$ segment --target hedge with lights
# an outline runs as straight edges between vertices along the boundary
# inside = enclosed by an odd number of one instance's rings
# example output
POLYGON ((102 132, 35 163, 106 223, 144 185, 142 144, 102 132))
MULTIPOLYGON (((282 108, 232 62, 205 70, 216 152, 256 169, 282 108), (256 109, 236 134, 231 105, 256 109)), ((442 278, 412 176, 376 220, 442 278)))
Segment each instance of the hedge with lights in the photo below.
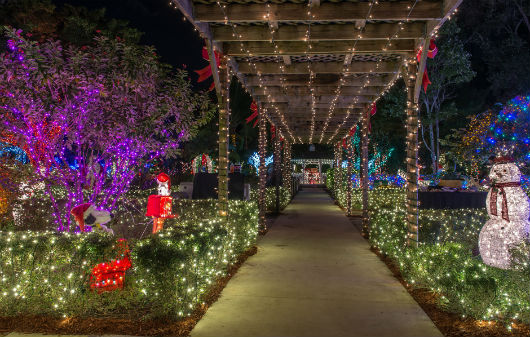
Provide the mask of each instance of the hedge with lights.
MULTIPOLYGON (((276 207, 276 191, 274 186, 272 187, 266 187, 265 199, 266 207, 267 212, 274 212, 276 207)), ((285 209, 291 200, 291 195, 290 191, 282 186, 280 186, 280 210, 285 209)), ((251 200, 258 200, 258 190, 254 188, 251 192, 251 200)))
POLYGON ((230 201, 228 223, 215 216, 215 200, 185 201, 178 206, 189 210, 179 219, 167 220, 165 229, 157 234, 146 238, 128 241, 131 252, 132 267, 126 274, 123 290, 99 293, 89 289, 89 279, 93 267, 100 263, 111 260, 116 256, 116 237, 95 232, 78 235, 53 231, 32 231, 0 232, 0 316, 6 316, 40 314, 67 317, 108 316, 138 318, 147 316, 179 318, 189 315, 202 301, 202 296, 219 277, 224 276, 227 266, 234 262, 239 255, 254 244, 257 233, 257 207, 255 202, 230 201))
MULTIPOLYGON (((439 305, 445 310, 482 320, 498 320, 506 323, 508 328, 514 320, 530 323, 530 243, 516 248, 514 266, 514 270, 503 270, 487 266, 481 260, 477 249, 479 231, 488 218, 485 210, 458 209, 454 210, 420 210, 420 231, 419 235, 420 243, 419 248, 406 248, 405 199, 405 190, 384 188, 370 191, 371 224, 370 243, 397 263, 406 282, 419 288, 427 288, 439 295, 439 305)), ((357 191, 353 194, 361 194, 357 191)))

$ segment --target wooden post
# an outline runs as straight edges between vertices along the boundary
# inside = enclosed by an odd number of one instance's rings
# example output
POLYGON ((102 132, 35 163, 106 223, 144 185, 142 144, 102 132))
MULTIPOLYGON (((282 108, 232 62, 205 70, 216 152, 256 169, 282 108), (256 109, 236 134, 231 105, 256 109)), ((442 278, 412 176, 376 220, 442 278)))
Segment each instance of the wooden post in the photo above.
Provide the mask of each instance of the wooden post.
POLYGON ((267 174, 265 162, 267 142, 266 119, 260 105, 258 103, 259 135, 258 150, 260 162, 259 169, 259 187, 258 196, 259 218, 259 230, 262 232, 267 230, 265 215, 266 211, 266 176, 267 174))
POLYGON ((283 156, 282 175, 282 185, 291 195, 292 196, 293 195, 292 186, 291 159, 291 155, 290 150, 291 152, 290 144, 286 139, 284 142, 283 156))
POLYGON ((417 247, 418 243, 418 220, 419 216, 418 209, 418 140, 419 120, 418 99, 416 98, 415 89, 418 69, 416 59, 410 59, 403 70, 403 77, 405 81, 407 89, 406 126, 407 133, 406 140, 406 164, 407 168, 406 177, 407 184, 406 193, 406 212, 407 234, 407 246, 412 247, 417 247))
POLYGON ((280 130, 276 130, 276 133, 273 144, 274 148, 274 157, 273 170, 275 189, 275 210, 276 214, 280 214, 280 191, 281 169, 281 146, 280 137, 278 131, 280 130))
MULTIPOLYGON (((221 57, 218 67, 219 84, 217 92, 217 97, 219 114, 218 125, 219 134, 218 149, 219 153, 218 168, 218 214, 225 217, 228 215, 228 166, 229 144, 229 119, 230 115, 229 108, 229 96, 230 78, 231 74, 227 66, 227 62, 226 57, 221 57)), ((216 68, 217 66, 213 60, 215 60, 214 54, 210 44, 208 42, 208 50, 212 69, 216 68)))
POLYGON ((335 193, 337 198, 338 198, 338 194, 340 190, 342 187, 342 155, 343 151, 341 142, 339 141, 337 144, 337 149, 338 153, 337 156, 338 160, 338 164, 337 169, 338 167, 336 178, 336 182, 335 193))
POLYGON ((362 196, 362 214, 363 232, 368 235, 369 231, 369 196, 368 192, 369 178, 368 163, 369 129, 370 117, 371 113, 370 111, 370 107, 367 106, 362 119, 361 130, 361 174, 362 196))
POLYGON ((353 155, 353 150, 352 137, 348 136, 347 140, 348 142, 347 151, 347 207, 347 215, 350 216, 352 215, 351 199, 352 189, 353 188, 352 181, 351 177, 352 177, 353 155))

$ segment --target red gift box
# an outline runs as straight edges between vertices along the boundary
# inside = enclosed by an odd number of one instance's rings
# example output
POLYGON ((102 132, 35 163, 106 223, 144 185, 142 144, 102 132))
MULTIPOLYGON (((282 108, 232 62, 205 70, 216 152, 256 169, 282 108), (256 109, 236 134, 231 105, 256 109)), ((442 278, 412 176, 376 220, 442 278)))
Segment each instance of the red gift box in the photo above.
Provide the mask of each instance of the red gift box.
POLYGON ((154 195, 150 195, 148 198, 147 211, 146 216, 160 218, 166 218, 173 217, 171 213, 172 211, 172 197, 168 196, 154 195))

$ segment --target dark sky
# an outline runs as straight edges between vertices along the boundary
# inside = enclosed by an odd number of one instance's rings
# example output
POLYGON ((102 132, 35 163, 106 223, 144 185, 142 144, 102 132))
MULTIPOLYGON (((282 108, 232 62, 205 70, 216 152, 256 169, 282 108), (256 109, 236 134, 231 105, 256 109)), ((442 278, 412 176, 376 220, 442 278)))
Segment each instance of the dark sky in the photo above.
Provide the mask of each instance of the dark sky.
POLYGON ((183 64, 187 64, 189 71, 205 67, 208 63, 202 59, 201 50, 204 43, 202 39, 189 22, 184 20, 180 11, 169 5, 169 0, 52 0, 58 5, 66 3, 76 6, 83 6, 90 9, 107 8, 106 17, 129 21, 129 25, 145 33, 140 43, 155 46, 164 62, 181 68, 183 64))

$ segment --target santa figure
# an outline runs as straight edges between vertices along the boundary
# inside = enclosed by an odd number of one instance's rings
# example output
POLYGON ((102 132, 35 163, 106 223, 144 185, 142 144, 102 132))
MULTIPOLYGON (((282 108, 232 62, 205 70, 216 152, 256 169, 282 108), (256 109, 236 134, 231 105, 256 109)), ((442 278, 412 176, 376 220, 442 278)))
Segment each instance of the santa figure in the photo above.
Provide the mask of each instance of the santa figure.
POLYGON ((170 196, 171 192, 171 187, 170 178, 167 174, 163 173, 161 173, 157 176, 158 190, 158 195, 165 196, 170 196))
POLYGON ((172 203, 170 179, 168 175, 164 173, 160 173, 157 177, 158 189, 158 195, 150 195, 148 198, 148 202, 146 216, 153 217, 153 229, 152 233, 154 234, 163 229, 164 219, 176 217, 177 216, 172 214, 172 203))
POLYGON ((85 225, 93 226, 91 228, 96 228, 112 234, 113 236, 114 234, 113 230, 104 225, 111 221, 112 217, 111 213, 105 210, 96 210, 93 205, 89 203, 85 203, 75 207, 71 210, 71 214, 73 215, 79 227, 81 232, 85 232, 85 225))
POLYGON ((510 250, 518 245, 528 238, 530 227, 529 217, 530 213, 530 204, 527 196, 522 189, 520 184, 521 174, 518 167, 510 157, 500 157, 495 159, 489 174, 492 185, 488 194, 486 202, 487 211, 490 218, 483 227, 479 236, 479 245, 480 253, 485 264, 499 268, 506 269, 510 268, 511 262, 511 257, 510 250))

